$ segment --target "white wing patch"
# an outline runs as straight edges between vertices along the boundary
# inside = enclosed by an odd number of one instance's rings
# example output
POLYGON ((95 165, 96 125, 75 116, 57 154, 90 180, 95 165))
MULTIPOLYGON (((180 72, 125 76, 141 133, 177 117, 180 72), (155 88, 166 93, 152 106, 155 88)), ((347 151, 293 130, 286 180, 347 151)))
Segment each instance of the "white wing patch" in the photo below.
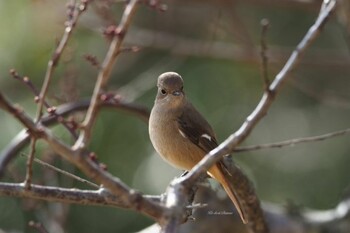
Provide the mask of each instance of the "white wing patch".
POLYGON ((186 134, 179 129, 178 130, 182 137, 186 138, 187 140, 187 138, 186 134))
POLYGON ((211 135, 210 137, 208 134, 202 134, 201 137, 208 139, 210 141, 212 141, 211 135))

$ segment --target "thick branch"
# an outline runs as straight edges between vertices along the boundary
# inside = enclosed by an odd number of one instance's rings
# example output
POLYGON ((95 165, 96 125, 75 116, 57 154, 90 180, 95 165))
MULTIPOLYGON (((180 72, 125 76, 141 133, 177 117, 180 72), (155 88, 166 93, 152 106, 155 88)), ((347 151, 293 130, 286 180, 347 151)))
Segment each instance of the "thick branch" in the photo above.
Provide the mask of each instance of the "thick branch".
MULTIPOLYGON (((82 190, 74 188, 73 189, 57 187, 44 186, 32 184, 30 189, 26 189, 24 183, 8 183, 0 182, 0 196, 8 197, 29 198, 46 201, 72 204, 87 205, 107 206, 121 208, 132 208, 129 203, 123 201, 116 196, 113 195, 106 190, 102 188, 98 190, 82 190)), ((143 197, 149 199, 155 202, 159 202, 159 197, 151 196, 145 196, 143 197)))
MULTIPOLYGON (((26 130, 23 130, 17 134, 7 146, 7 147, 2 150, 0 154, 0 178, 2 177, 8 164, 10 163, 29 142, 30 141, 30 137, 26 130)), ((58 106, 56 110, 54 115, 49 115, 42 117, 40 123, 46 126, 50 126, 58 123, 57 120, 58 117, 65 117, 71 115, 80 111, 86 111, 90 104, 90 100, 82 100, 75 102, 65 104, 58 106)), ((149 109, 139 105, 133 103, 125 102, 121 100, 115 101, 102 102, 100 108, 115 108, 119 110, 123 110, 128 112, 140 118, 145 122, 148 122, 149 113, 149 109)))
POLYGON ((0 92, 0 107, 10 113, 24 125, 29 131, 29 132, 37 137, 45 140, 55 152, 76 166, 88 176, 104 186, 106 188, 112 193, 120 198, 120 200, 129 204, 131 209, 135 209, 159 221, 162 219, 162 215, 164 208, 160 205, 148 199, 146 199, 139 193, 131 189, 116 177, 107 172, 102 170, 95 162, 90 160, 87 154, 89 152, 82 150, 73 150, 54 136, 52 134, 46 127, 37 125, 23 112, 14 107, 10 102, 6 100, 0 92))

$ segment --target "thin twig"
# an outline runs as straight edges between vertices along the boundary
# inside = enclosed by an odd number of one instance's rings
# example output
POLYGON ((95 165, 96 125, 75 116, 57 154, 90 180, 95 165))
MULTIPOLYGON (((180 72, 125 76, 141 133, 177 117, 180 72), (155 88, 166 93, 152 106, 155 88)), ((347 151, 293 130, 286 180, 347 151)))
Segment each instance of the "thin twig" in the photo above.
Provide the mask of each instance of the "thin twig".
POLYGON ((268 19, 264 19, 266 18, 262 19, 260 23, 262 28, 261 31, 261 36, 260 43, 261 49, 260 53, 262 62, 262 75, 264 86, 264 90, 267 91, 270 84, 270 83, 268 75, 268 63, 267 50, 266 35, 269 27, 269 23, 268 19))
MULTIPOLYGON (((21 130, 12 140, 0 153, 0 179, 4 173, 7 166, 30 141, 30 136, 26 130, 21 130)), ((41 122, 39 122, 45 126, 50 126, 58 123, 58 117, 64 117, 81 111, 85 111, 90 105, 90 100, 86 99, 87 100, 80 100, 75 102, 63 104, 57 107, 54 115, 49 115, 42 117, 41 122)), ((140 105, 130 102, 126 102, 122 100, 117 101, 113 99, 107 102, 102 102, 100 107, 105 108, 113 108, 119 110, 123 110, 132 114, 140 118, 143 122, 148 122, 148 118, 150 113, 149 109, 140 105)))
MULTIPOLYGON (((91 187, 99 189, 101 187, 96 184, 92 182, 82 178, 73 174, 56 167, 37 158, 33 158, 35 159, 33 161, 43 166, 55 171, 71 178, 78 181, 91 186, 91 187)), ((27 156, 24 154, 23 154, 23 155, 27 156)))
MULTIPOLYGON (((21 77, 15 69, 10 69, 9 73, 10 73, 12 77, 26 85, 32 92, 35 96, 35 100, 37 100, 39 95, 39 91, 36 87, 27 76, 21 77)), ((48 109, 49 105, 46 100, 45 100, 43 104, 44 104, 48 109)))
MULTIPOLYGON (((136 44, 142 48, 166 50, 170 50, 177 57, 192 57, 203 58, 203 57, 222 60, 227 60, 231 62, 235 60, 240 62, 257 65, 261 65, 261 56, 257 53, 250 53, 250 50, 235 43, 219 41, 209 41, 201 39, 195 39, 177 35, 179 34, 157 30, 135 28, 135 29, 128 32, 128 43, 132 44, 136 44), (205 50, 202 48, 210 48, 209 50, 205 50), (157 44, 153 42, 157 40, 157 44)), ((317 69, 324 68, 332 68, 341 69, 347 68, 350 61, 348 53, 339 54, 339 51, 332 49, 327 49, 314 46, 308 49, 308 55, 300 62, 303 64, 317 69)), ((287 46, 280 46, 269 44, 268 48, 269 64, 275 63, 278 67, 283 64, 284 59, 289 56, 295 47, 287 46)))
POLYGON ((100 67, 100 63, 97 58, 97 57, 91 54, 86 54, 82 56, 86 59, 85 60, 87 61, 94 67, 99 69, 100 67))
POLYGON ((115 30, 113 38, 108 51, 104 60, 101 66, 97 79, 93 93, 90 106, 88 110, 85 118, 82 124, 82 130, 73 148, 77 149, 80 148, 84 148, 89 140, 91 135, 91 129, 93 125, 98 111, 98 107, 100 103, 100 96, 101 92, 105 87, 108 81, 114 64, 121 48, 124 38, 132 19, 137 7, 138 0, 131 0, 126 7, 123 13, 120 24, 115 30))
POLYGON ((26 169, 26 175, 24 183, 25 189, 30 189, 31 183, 32 183, 33 167, 33 162, 35 154, 36 140, 37 140, 35 136, 32 136, 31 139, 30 148, 30 152, 27 158, 26 169))
POLYGON ((304 143, 312 142, 321 141, 333 138, 333 137, 342 136, 350 133, 350 128, 347 129, 333 132, 321 135, 309 137, 292 139, 279 142, 264 144, 248 146, 240 147, 234 149, 234 152, 241 152, 252 151, 271 148, 280 148, 288 146, 293 146, 297 144, 304 143))
POLYGON ((90 1, 81 1, 80 5, 79 6, 75 6, 75 9, 71 18, 66 22, 66 26, 64 32, 64 33, 61 39, 50 60, 49 60, 43 84, 40 92, 38 98, 38 105, 36 117, 36 122, 39 122, 43 114, 42 109, 43 111, 43 105, 44 105, 47 92, 52 79, 52 75, 66 46, 69 39, 81 14, 81 13, 85 11, 89 2, 90 1))
MULTIPOLYGON (((11 75, 17 80, 23 83, 32 91, 35 96, 34 100, 37 102, 39 99, 38 95, 39 96, 40 95, 39 91, 36 87, 27 76, 22 77, 17 73, 15 69, 11 69, 10 72, 11 75)), ((67 130, 73 137, 75 139, 77 139, 77 135, 75 131, 75 129, 72 125, 67 122, 62 118, 62 119, 60 122, 67 130)), ((55 110, 57 109, 53 106, 50 106, 50 105, 45 98, 42 104, 47 108, 47 112, 51 115, 56 115, 54 116, 58 117, 55 110)))
POLYGON ((32 136, 45 140, 56 153, 68 161, 76 166, 89 177, 93 179, 98 183, 102 184, 106 188, 113 194, 119 197, 122 202, 128 203, 131 209, 134 209, 151 217, 159 221, 163 216, 163 212, 165 211, 165 207, 146 198, 138 192, 132 189, 122 182, 121 180, 100 168, 100 166, 90 159, 87 155, 88 152, 84 150, 74 150, 69 146, 54 136, 45 126, 37 124, 18 107, 14 107, 0 92, 0 107, 11 114, 27 128, 32 136))

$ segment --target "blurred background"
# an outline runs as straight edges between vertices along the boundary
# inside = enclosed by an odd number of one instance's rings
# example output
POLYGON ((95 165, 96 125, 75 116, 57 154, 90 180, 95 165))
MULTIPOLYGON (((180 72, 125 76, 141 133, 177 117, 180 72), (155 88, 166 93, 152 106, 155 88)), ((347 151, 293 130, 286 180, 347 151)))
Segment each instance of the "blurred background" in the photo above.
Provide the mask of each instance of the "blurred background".
MULTIPOLYGON (((179 1, 160 1, 168 7, 166 11, 155 9, 145 4, 140 5, 125 40, 125 47, 137 46, 139 51, 120 53, 109 83, 108 91, 119 94, 125 99, 151 108, 156 94, 156 79, 162 72, 175 71, 184 77, 186 95, 214 127, 219 141, 224 140, 238 128, 258 103, 263 92, 260 52, 261 27, 260 22, 265 17, 270 23, 266 38, 269 60, 268 71, 270 80, 280 71, 290 54, 317 17, 321 1, 313 0, 291 0, 267 1, 263 0, 179 1)), ((349 1, 344 0, 327 24, 318 40, 310 47, 266 116, 243 144, 248 145, 275 142, 295 138, 318 135, 349 127, 350 111, 350 15, 349 1)), ((290 147, 235 154, 234 159, 251 179, 261 200, 282 205, 293 203, 299 206, 316 209, 330 209, 349 194, 349 172, 350 156, 349 135, 322 141, 290 147)), ((34 117, 36 109, 33 93, 23 84, 9 75, 9 69, 14 68, 21 76, 28 76, 37 88, 41 87, 48 61, 63 32, 66 18, 66 7, 64 1, 54 0, 37 0, 25 1, 0 1, 0 91, 34 117)), ((98 155, 99 160, 107 165, 110 172, 132 187, 146 194, 161 194, 172 179, 182 173, 166 164, 155 152, 149 140, 147 124, 134 116, 114 109, 102 110, 96 123, 90 149, 98 155)), ((118 23, 125 5, 124 1, 100 0, 91 3, 80 19, 53 77, 48 99, 53 106, 91 96, 98 70, 83 58, 89 53, 102 62, 108 48, 109 40, 102 34, 106 27, 118 23)), ((0 197, 0 228, 6 232, 36 232, 27 226, 28 221, 32 220, 41 222, 54 232, 103 232, 136 232, 153 222, 148 218, 130 211, 108 208, 59 204, 0 197)), ((86 188, 85 186, 35 164, 34 182, 40 184, 86 188)), ((5 112, 0 111, 0 149, 5 148, 14 136, 22 129, 20 124, 5 112)), ((84 176, 48 149, 44 143, 39 142, 36 156, 68 171, 84 176)), ((9 166, 2 181, 13 182, 22 182, 25 174, 25 157, 19 155, 9 166)), ((53 127, 55 134, 72 144, 72 140, 62 127, 53 127)), ((81 119, 82 112, 74 117, 81 119)))

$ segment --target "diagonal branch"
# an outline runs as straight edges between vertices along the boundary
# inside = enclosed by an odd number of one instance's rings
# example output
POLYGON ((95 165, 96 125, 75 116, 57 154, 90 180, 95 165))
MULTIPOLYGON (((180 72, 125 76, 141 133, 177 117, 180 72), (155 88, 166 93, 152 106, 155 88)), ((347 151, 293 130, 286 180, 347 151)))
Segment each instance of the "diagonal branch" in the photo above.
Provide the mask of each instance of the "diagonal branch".
MULTIPOLYGON (((11 160, 15 158, 22 149, 28 144, 30 140, 30 136, 26 130, 21 130, 12 140, 0 153, 0 178, 2 177, 8 164, 9 164, 11 160)), ((80 100, 76 102, 68 103, 57 106, 57 108, 54 115, 49 115, 42 117, 40 123, 46 126, 50 126, 58 123, 58 117, 64 117, 82 111, 86 111, 90 104, 90 99, 80 100)), ((100 107, 114 108, 126 111, 135 115, 145 122, 148 122, 149 113, 149 109, 139 105, 132 103, 126 102, 122 100, 117 101, 113 101, 103 102, 100 107)))
POLYGON ((38 105, 36 117, 36 121, 40 121, 41 118, 43 114, 43 107, 44 105, 47 92, 52 79, 52 75, 54 71, 54 70, 58 63, 63 51, 65 48, 71 35, 76 24, 81 14, 81 13, 85 11, 89 2, 90 1, 82 1, 79 6, 74 6, 74 9, 73 14, 71 19, 67 21, 67 25, 64 31, 64 33, 61 39, 50 60, 49 60, 43 84, 40 93, 38 97, 38 105))
POLYGON ((241 143, 245 139, 246 139, 252 130, 262 118, 266 115, 276 96, 294 68, 295 68, 301 58, 303 53, 319 35, 323 27, 336 5, 336 1, 334 0, 329 1, 325 0, 321 11, 316 21, 309 30, 305 36, 295 49, 283 68, 276 76, 274 80, 270 85, 268 91, 265 92, 257 106, 251 114, 246 119, 242 125, 235 133, 231 135, 215 149, 213 150, 203 159, 183 178, 182 183, 187 186, 192 184, 216 162, 223 156, 232 153, 237 145, 241 143))
POLYGON ((119 197, 121 201, 129 204, 131 209, 134 209, 151 217, 158 221, 162 221, 162 215, 165 209, 164 207, 144 197, 136 191, 130 188, 119 179, 113 176, 109 173, 101 169, 100 166, 93 161, 89 159, 88 152, 84 150, 74 150, 54 136, 47 128, 42 125, 38 125, 22 111, 21 111, 19 107, 14 107, 0 92, 0 108, 1 108, 10 113, 26 127, 29 131, 29 133, 38 138, 45 140, 55 152, 76 166, 89 177, 95 180, 98 184, 102 184, 106 188, 113 194, 119 197))
MULTIPOLYGON (((193 186, 204 173, 224 156, 233 152, 236 147, 244 140, 245 140, 260 120, 266 115, 276 96, 294 68, 295 68, 303 53, 319 35, 324 25, 327 21, 330 15, 335 8, 336 4, 336 0, 324 0, 323 4, 317 19, 293 52, 283 68, 277 75, 273 81, 266 90, 257 106, 251 114, 247 118, 240 128, 235 133, 231 135, 222 143, 208 154, 186 175, 172 182, 171 187, 172 192, 167 195, 173 199, 168 208, 177 208, 179 214, 183 210, 184 206, 178 204, 178 200, 182 200, 187 190, 190 190, 193 186), (186 191, 174 193, 174 190, 180 190, 183 189, 186 191)), ((260 218, 262 213, 256 194, 252 193, 256 196, 245 195, 241 191, 239 186, 237 193, 239 199, 244 205, 242 206, 244 211, 247 212, 249 224, 251 232, 263 232, 265 233, 269 231, 263 218, 260 218), (249 213, 256 213, 256 210, 260 212, 258 215, 252 216, 249 213), (259 209, 253 209, 257 207, 259 209)), ((165 231, 174 220, 176 217, 178 223, 183 217, 181 214, 172 215, 170 220, 163 225, 163 232, 175 232, 173 231, 165 231)), ((252 190, 252 185, 248 182, 244 182, 243 188, 249 192, 252 190)), ((239 177, 232 177, 236 182, 239 177)), ((246 176, 242 173, 239 173, 244 177, 246 176)))
POLYGON ((74 146, 75 149, 84 148, 89 140, 91 135, 91 129, 94 123, 98 110, 98 106, 101 102, 100 97, 101 92, 105 87, 110 76, 113 66, 120 51, 123 40, 130 24, 137 7, 138 0, 131 0, 126 7, 123 13, 121 21, 119 25, 116 29, 111 43, 98 75, 94 90, 92 97, 90 106, 88 110, 84 121, 82 125, 82 130, 77 141, 74 146))

